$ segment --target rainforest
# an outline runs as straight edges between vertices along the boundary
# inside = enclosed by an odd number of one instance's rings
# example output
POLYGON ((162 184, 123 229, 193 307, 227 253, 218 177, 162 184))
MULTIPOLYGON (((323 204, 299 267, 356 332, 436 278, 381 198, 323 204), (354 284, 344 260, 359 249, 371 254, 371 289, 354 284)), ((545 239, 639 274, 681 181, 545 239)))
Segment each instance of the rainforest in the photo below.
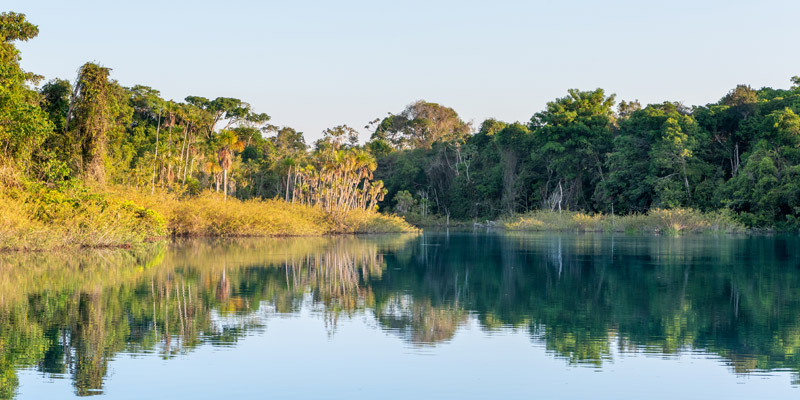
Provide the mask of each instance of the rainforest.
POLYGON ((741 83, 712 104, 691 106, 676 102, 642 105, 636 100, 621 100, 602 89, 568 91, 564 97, 550 101, 527 121, 507 122, 490 119, 475 124, 464 122, 453 108, 421 99, 364 125, 369 137, 359 140, 359 129, 337 124, 324 131, 321 139, 308 144, 300 131, 270 124, 271 117, 238 98, 191 95, 180 101, 163 99, 157 89, 142 85, 125 86, 114 80, 112 68, 89 62, 78 68, 76 77, 45 78, 22 69, 16 43, 36 38, 39 29, 22 14, 7 12, 0 14, 0 200, 5 206, 0 212, 0 247, 6 250, 125 246, 171 236, 273 236, 348 233, 409 232, 420 226, 489 225, 511 230, 694 231, 797 231, 800 219, 800 77, 792 77, 790 88, 754 88, 741 83))
POLYGON ((641 4, 530 2, 409 2, 388 6, 379 2, 90 2, 27 1, 14 7, 26 13, 0 11, 0 400, 53 399, 98 396, 110 398, 465 399, 569 398, 618 399, 797 398, 800 377, 800 76, 791 77, 798 55, 776 51, 798 26, 781 20, 800 11, 791 1, 778 13, 761 5, 727 2, 714 5, 674 2, 641 4), (733 23, 746 8, 750 31, 733 23))

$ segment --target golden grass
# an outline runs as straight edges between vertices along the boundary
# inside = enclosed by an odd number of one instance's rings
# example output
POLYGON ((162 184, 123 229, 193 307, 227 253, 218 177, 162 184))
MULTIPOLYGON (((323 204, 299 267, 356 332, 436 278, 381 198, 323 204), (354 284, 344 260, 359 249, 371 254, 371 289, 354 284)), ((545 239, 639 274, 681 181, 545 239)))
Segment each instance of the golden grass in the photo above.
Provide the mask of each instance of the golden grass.
POLYGON ((182 198, 173 193, 163 192, 151 193, 128 187, 113 187, 102 189, 92 189, 81 186, 55 189, 34 183, 22 183, 0 169, 0 250, 43 250, 88 247, 126 247, 169 236, 311 236, 342 233, 369 233, 414 232, 418 231, 399 217, 360 210, 351 212, 338 220, 320 208, 287 203, 281 200, 252 200, 242 201, 232 198, 224 199, 220 193, 205 192, 196 197, 182 198))
POLYGON ((622 216, 563 211, 564 212, 536 211, 503 221, 504 228, 511 231, 567 231, 590 232, 647 232, 673 234, 688 232, 725 232, 730 233, 747 231, 743 225, 735 221, 730 213, 725 211, 720 211, 705 213, 692 209, 677 208, 679 209, 652 209, 646 214, 634 214, 622 216))
POLYGON ((282 200, 249 200, 243 201, 229 197, 226 201, 221 194, 208 191, 192 198, 182 199, 171 193, 161 192, 150 194, 128 188, 117 187, 112 190, 110 196, 128 199, 158 212, 166 218, 168 231, 174 236, 307 236, 346 233, 387 233, 416 232, 417 229, 408 224, 400 217, 361 210, 353 210, 340 219, 335 218, 318 207, 288 203, 282 200))
POLYGON ((127 247, 167 233, 164 220, 159 214, 129 201, 117 200, 86 192, 82 189, 56 190, 41 186, 32 185, 25 189, 13 187, 0 187, 0 232, 0 250, 41 250, 76 247, 127 247))

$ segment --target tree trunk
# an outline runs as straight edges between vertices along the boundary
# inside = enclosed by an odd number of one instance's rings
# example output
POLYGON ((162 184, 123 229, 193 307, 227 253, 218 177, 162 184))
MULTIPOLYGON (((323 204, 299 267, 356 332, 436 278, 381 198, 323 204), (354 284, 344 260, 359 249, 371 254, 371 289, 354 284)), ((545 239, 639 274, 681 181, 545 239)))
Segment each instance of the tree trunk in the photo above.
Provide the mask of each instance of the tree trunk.
POLYGON ((190 178, 193 174, 193 167, 196 161, 196 158, 192 158, 192 160, 190 164, 189 172, 189 176, 190 178))
POLYGON ((291 169, 292 167, 290 166, 288 171, 287 173, 286 184, 286 188, 285 201, 288 202, 289 200, 289 187, 290 183, 291 169))
POLYGON ((190 151, 191 143, 193 136, 189 135, 188 139, 189 141, 187 144, 186 151, 186 155, 183 173, 182 181, 182 185, 185 185, 186 177, 189 164, 190 151))
POLYGON ((157 133, 155 153, 155 157, 153 165, 153 169, 151 181, 151 194, 154 194, 155 183, 156 167, 158 163, 158 150, 159 138, 160 126, 161 110, 159 110, 159 113, 157 125, 157 133))
POLYGON ((687 192, 688 200, 691 201, 691 194, 690 187, 687 174, 686 171, 686 162, 684 159, 682 165, 684 179, 685 187, 687 192))
POLYGON ((228 185, 227 174, 227 170, 226 168, 223 172, 224 200, 227 200, 228 185))

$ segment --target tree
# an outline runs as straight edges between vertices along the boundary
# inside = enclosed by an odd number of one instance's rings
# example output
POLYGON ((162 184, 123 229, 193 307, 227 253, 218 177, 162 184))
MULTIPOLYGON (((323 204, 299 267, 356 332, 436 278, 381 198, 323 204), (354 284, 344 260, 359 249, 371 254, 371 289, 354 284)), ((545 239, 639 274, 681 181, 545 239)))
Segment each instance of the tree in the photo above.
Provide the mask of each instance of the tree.
POLYGON ((605 156, 611 148, 612 134, 614 95, 606 96, 602 88, 591 91, 581 91, 572 88, 567 96, 548 103, 546 110, 535 114, 531 119, 530 128, 534 133, 535 141, 532 157, 538 161, 543 169, 548 172, 542 187, 542 198, 552 208, 554 204, 575 209, 591 209, 592 205, 589 201, 596 185, 605 179, 604 172, 605 156))
POLYGON ((106 179, 104 159, 107 154, 107 145, 111 135, 125 128, 125 122, 130 120, 131 109, 125 104, 123 89, 114 81, 109 78, 111 69, 92 63, 86 63, 80 68, 70 107, 71 111, 65 123, 67 129, 73 129, 78 149, 77 153, 79 163, 86 178, 103 185, 106 179))
POLYGON ((240 141, 234 132, 230 130, 225 130, 220 133, 218 140, 220 147, 218 154, 218 162, 223 174, 223 178, 224 198, 227 199, 228 189, 228 172, 231 167, 234 154, 235 151, 242 151, 244 148, 244 143, 240 141))
POLYGON ((251 106, 239 99, 224 97, 218 97, 213 100, 198 96, 189 96, 185 98, 186 102, 207 112, 210 116, 205 125, 206 133, 209 138, 214 134, 217 125, 220 121, 227 120, 226 124, 222 129, 227 129, 241 123, 247 122, 257 124, 265 124, 270 118, 267 114, 261 113, 255 113, 251 110, 251 106))
POLYGON ((42 86, 40 93, 43 98, 41 105, 48 115, 50 120, 54 125, 54 129, 56 133, 65 133, 67 116, 69 111, 70 101, 70 96, 73 90, 69 81, 62 79, 53 79, 42 86))
POLYGON ((629 101, 624 100, 619 103, 617 109, 617 119, 624 119, 630 116, 635 111, 641 110, 641 105, 638 99, 637 100, 629 101))
POLYGON ((504 210, 509 213, 516 211, 517 199, 522 185, 518 178, 521 172, 523 163, 529 158, 529 154, 526 150, 531 148, 530 144, 532 139, 530 130, 526 126, 519 123, 509 124, 498 130, 493 134, 494 142, 500 152, 503 175, 503 189, 501 201, 501 205, 504 210))
POLYGON ((327 129, 323 131, 323 137, 315 143, 315 147, 318 149, 324 148, 326 146, 335 146, 337 149, 342 148, 352 148, 357 146, 359 134, 356 130, 346 125, 340 125, 335 127, 327 129))
POLYGON ((158 156, 160 133, 162 118, 166 103, 160 96, 160 92, 147 86, 137 85, 130 89, 131 95, 131 102, 135 112, 139 114, 143 121, 148 122, 155 118, 156 122, 155 145, 154 144, 151 180, 151 194, 155 189, 155 182, 157 167, 159 161, 158 156))
POLYGON ((667 103, 650 105, 645 108, 634 112, 619 124, 619 132, 613 143, 615 149, 609 154, 607 163, 608 175, 598 188, 598 196, 602 193, 610 204, 600 208, 611 212, 612 204, 616 212, 645 212, 651 207, 660 207, 667 208, 692 205, 694 187, 704 178, 703 161, 695 157, 695 152, 699 151, 701 144, 709 139, 698 140, 703 136, 693 117, 681 113, 679 107, 672 103, 667 103))
POLYGON ((453 109, 437 104, 421 100, 407 106, 400 114, 396 115, 391 114, 378 124, 370 140, 382 140, 390 142, 395 149, 424 148, 430 149, 435 142, 442 142, 463 139, 469 135, 471 129, 470 125, 461 120, 457 113, 453 109))
POLYGON ((416 201, 411 193, 406 190, 403 190, 396 193, 394 197, 395 205, 395 211, 401 215, 405 215, 413 211, 414 206, 416 205, 416 201))
POLYGON ((47 114, 40 107, 40 96, 36 91, 29 88, 28 84, 36 82, 41 78, 20 68, 20 53, 12 42, 17 41, 26 41, 38 36, 38 27, 27 21, 24 14, 9 12, 0 14, 0 154, 2 161, 15 163, 23 167, 30 167, 33 152, 40 147, 54 127, 48 119, 47 114))
POLYGON ((753 226, 769 226, 774 224, 783 229, 796 229, 800 224, 800 116, 789 108, 770 113, 762 123, 759 136, 750 154, 747 154, 742 173, 729 181, 726 186, 726 197, 730 199, 730 206, 736 211, 741 212, 746 222, 753 226))

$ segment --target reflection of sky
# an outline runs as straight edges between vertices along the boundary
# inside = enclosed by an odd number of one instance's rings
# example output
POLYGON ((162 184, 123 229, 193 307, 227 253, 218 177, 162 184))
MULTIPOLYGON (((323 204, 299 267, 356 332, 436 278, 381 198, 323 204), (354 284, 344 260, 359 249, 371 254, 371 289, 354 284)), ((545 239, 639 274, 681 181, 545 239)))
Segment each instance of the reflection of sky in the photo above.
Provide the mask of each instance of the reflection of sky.
MULTIPOLYGON (((104 393, 112 399, 179 398, 191 399, 276 398, 309 398, 441 399, 542 398, 651 399, 768 398, 772 399, 797 398, 798 388, 792 386, 789 372, 771 372, 767 374, 736 374, 717 356, 690 351, 678 356, 662 357, 640 353, 619 353, 612 347, 612 361, 604 363, 602 369, 572 366, 546 352, 542 344, 532 341, 525 329, 483 331, 473 317, 450 341, 433 346, 418 347, 389 332, 377 329, 372 316, 359 313, 351 318, 341 317, 333 334, 320 315, 306 302, 300 313, 260 318, 265 326, 255 334, 242 339, 233 347, 204 346, 170 360, 163 360, 157 355, 121 355, 110 363, 104 393)), ((69 379, 52 379, 32 371, 20 371, 20 399, 58 399, 72 396, 73 388, 69 379)), ((228 319, 222 323, 236 325, 236 320, 228 319)))

